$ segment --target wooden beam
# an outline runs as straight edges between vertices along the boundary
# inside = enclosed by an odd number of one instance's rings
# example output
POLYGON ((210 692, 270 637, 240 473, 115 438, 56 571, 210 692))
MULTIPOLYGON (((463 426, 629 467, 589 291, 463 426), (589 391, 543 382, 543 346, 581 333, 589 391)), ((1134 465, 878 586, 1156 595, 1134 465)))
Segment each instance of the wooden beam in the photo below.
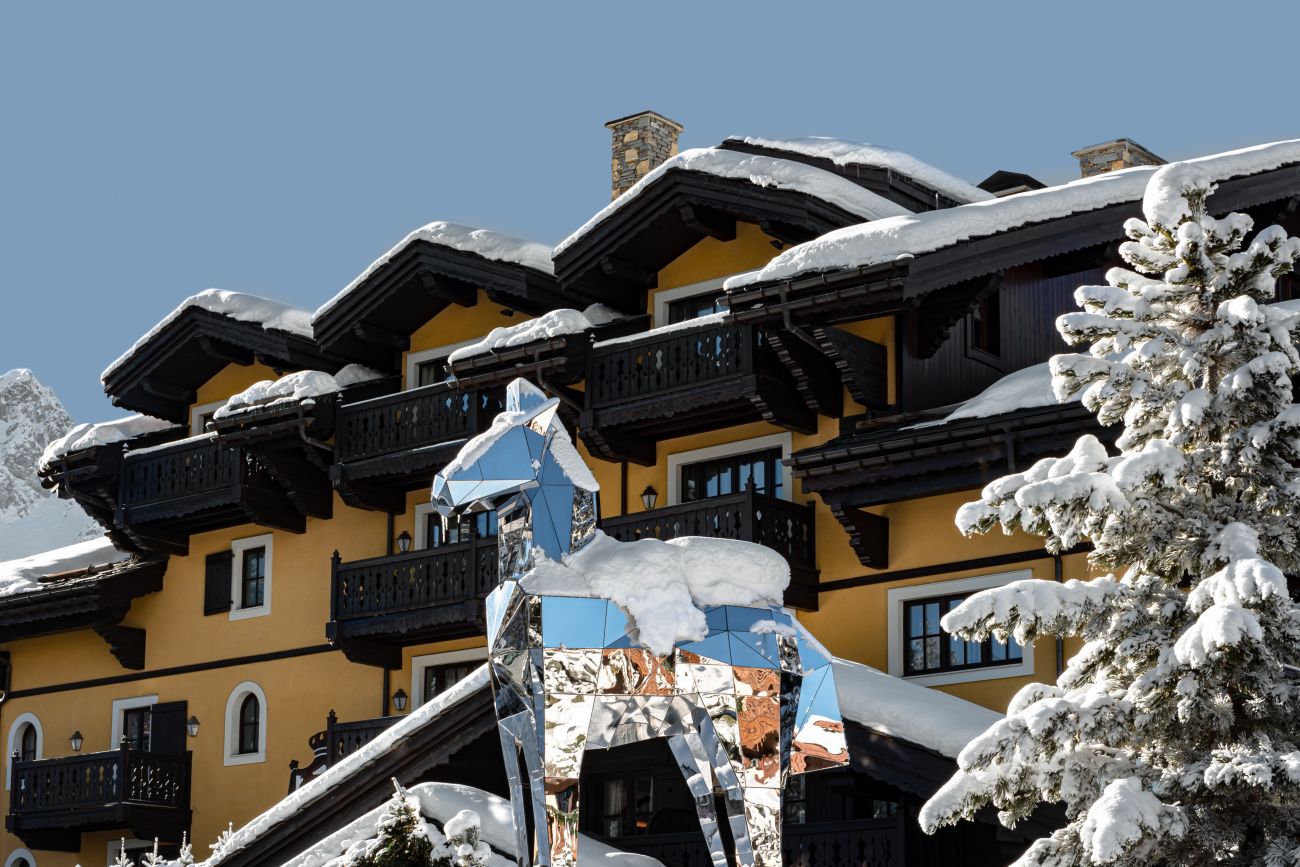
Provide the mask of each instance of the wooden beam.
POLYGON ((830 507, 833 514, 849 535, 851 546, 864 566, 879 569, 887 568, 889 551, 889 522, 887 518, 854 507, 835 504, 830 507))
POLYGON ((377 325, 365 322, 357 322, 352 325, 352 332, 359 338, 368 343, 402 351, 409 349, 409 336, 401 334, 377 325))
POLYGON ((440 300, 447 301, 465 307, 473 306, 477 300, 477 288, 474 284, 458 279, 428 271, 421 271, 417 277, 424 291, 440 300))
POLYGON ((107 642, 110 651, 123 667, 132 670, 143 670, 145 663, 145 650, 146 634, 144 629, 122 626, 118 624, 105 624, 94 627, 94 631, 107 642))
POLYGON ((253 362, 253 353, 246 349, 218 340, 206 335, 201 335, 197 341, 204 353, 216 359, 246 367, 253 362))
POLYGON ((641 289, 653 288, 657 282, 657 272, 649 271, 643 267, 611 255, 600 258, 600 267, 603 273, 612 280, 629 283, 641 289))
POLYGON ((866 407, 873 409, 884 409, 888 404, 888 352, 885 346, 832 326, 813 327, 810 331, 822 346, 838 371, 840 380, 845 384, 854 400, 866 407))
POLYGON ((186 403, 193 403, 196 398, 195 390, 153 377, 146 377, 141 383, 143 389, 147 394, 169 401, 174 401, 186 403))
POLYGON ((688 203, 679 206, 679 215, 686 226, 706 236, 725 242, 733 241, 736 236, 736 222, 734 218, 708 208, 688 203))

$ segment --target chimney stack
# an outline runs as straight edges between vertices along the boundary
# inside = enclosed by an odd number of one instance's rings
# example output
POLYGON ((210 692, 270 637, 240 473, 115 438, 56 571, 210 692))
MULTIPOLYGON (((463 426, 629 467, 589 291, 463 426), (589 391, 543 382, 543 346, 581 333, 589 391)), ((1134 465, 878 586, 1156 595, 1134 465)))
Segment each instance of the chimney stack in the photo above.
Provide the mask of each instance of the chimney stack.
POLYGON ((1127 137, 1083 148, 1071 153, 1079 160, 1081 177, 1085 178, 1135 166, 1150 165, 1164 165, 1167 161, 1127 137))
POLYGON ((604 125, 612 132, 612 200, 617 198, 651 170, 678 153, 678 138, 683 129, 681 125, 655 112, 648 110, 608 122, 604 125))

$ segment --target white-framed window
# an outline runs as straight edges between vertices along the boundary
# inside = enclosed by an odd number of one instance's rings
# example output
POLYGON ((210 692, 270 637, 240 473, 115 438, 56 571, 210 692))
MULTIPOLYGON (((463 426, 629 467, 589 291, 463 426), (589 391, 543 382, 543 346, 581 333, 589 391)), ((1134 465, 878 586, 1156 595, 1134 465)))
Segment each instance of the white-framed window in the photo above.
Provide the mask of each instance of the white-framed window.
POLYGON ((412 707, 425 703, 437 694, 444 691, 478 667, 487 659, 487 647, 481 647, 412 657, 412 707))
POLYGON ((450 375, 446 359, 454 350, 480 342, 480 337, 467 340, 415 352, 407 352, 405 370, 405 386, 407 390, 444 381, 450 375))
POLYGON ((4 862, 4 867, 37 867, 37 863, 34 855, 28 850, 24 848, 18 848, 9 854, 4 862))
POLYGON ((110 726, 110 740, 109 749, 118 749, 124 736, 134 748, 145 750, 149 749, 151 737, 151 707, 158 702, 158 694, 117 699, 112 702, 112 714, 110 726))
POLYGON ((264 534, 232 541, 231 596, 232 603, 228 618, 233 621, 263 616, 271 614, 272 586, 273 534, 264 534))
POLYGON ((729 278, 725 276, 656 292, 654 296, 654 319, 653 326, 657 328, 724 309, 713 303, 724 296, 723 283, 729 278), (685 302, 692 299, 699 300, 698 304, 690 305, 685 302))
POLYGON ((968 642, 942 631, 937 621, 965 598, 978 591, 1033 577, 1031 570, 1018 571, 892 588, 887 593, 889 674, 927 685, 938 685, 1032 675, 1034 671, 1033 647, 1021 647, 1013 638, 1002 643, 992 638, 980 643, 968 642))
POLYGON ((6 766, 5 788, 10 789, 12 780, 12 765, 15 752, 22 761, 40 759, 44 757, 44 737, 39 718, 31 712, 24 712, 18 716, 10 726, 5 756, 6 766))
MULTIPOLYGON (((779 449, 781 459, 789 458, 792 446, 792 436, 788 431, 735 442, 669 454, 667 458, 667 505, 677 505, 692 498, 683 490, 684 467, 716 465, 721 474, 718 479, 717 493, 709 494, 713 488, 704 483, 702 488, 694 493, 693 499, 702 499, 710 495, 715 496, 742 492, 755 470, 746 460, 746 466, 733 466, 729 459, 747 456, 772 455, 779 449)), ((769 476, 759 488, 783 499, 792 499, 792 475, 789 467, 779 461, 764 460, 765 473, 769 476)))
POLYGON ((497 519, 495 510, 462 514, 444 524, 432 503, 419 503, 414 509, 414 520, 413 551, 468 541, 472 535, 481 538, 497 535, 497 519))
POLYGON ((191 436, 197 436, 206 433, 206 423, 212 418, 215 411, 225 404, 226 400, 219 400, 193 406, 190 412, 189 430, 191 436))
POLYGON ((244 681, 237 685, 228 697, 225 713, 224 754, 224 765, 230 766, 266 762, 267 704, 265 693, 256 682, 244 681))

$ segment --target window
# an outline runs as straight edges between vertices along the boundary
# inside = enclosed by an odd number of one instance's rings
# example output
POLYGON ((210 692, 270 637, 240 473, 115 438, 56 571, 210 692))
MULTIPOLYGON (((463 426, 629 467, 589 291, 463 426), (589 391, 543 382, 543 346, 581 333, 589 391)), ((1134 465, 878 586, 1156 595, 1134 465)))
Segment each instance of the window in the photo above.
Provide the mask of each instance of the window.
POLYGON ((28 723, 23 726, 20 739, 19 756, 19 760, 25 762, 34 761, 38 756, 37 730, 33 724, 28 723))
POLYGON ((782 449, 770 448, 759 451, 720 457, 684 465, 680 469, 680 502, 687 502, 744 492, 752 483, 757 493, 777 497, 783 497, 782 449))
POLYGON ((10 788, 12 781, 12 765, 15 760, 24 761, 30 753, 32 759, 39 759, 43 757, 43 733, 39 719, 29 712, 18 714, 10 726, 4 758, 6 771, 5 780, 6 789, 10 788))
POLYGON ((216 410, 224 405, 226 401, 221 400, 193 406, 190 413, 190 436, 197 436, 203 434, 207 431, 207 423, 211 421, 216 410))
POLYGON ((724 311, 727 309, 726 299, 709 292, 708 294, 689 297, 668 302, 668 324, 674 324, 724 311))
POLYGON ((440 383, 451 377, 451 369, 448 360, 449 355, 457 349, 478 342, 478 338, 415 352, 407 352, 405 370, 405 388, 410 389, 440 383))
POLYGON ((259 748, 260 705, 256 696, 250 693, 244 697, 240 707, 239 716, 239 733, 238 754, 243 755, 257 753, 259 748))
POLYGON ((474 648, 417 656, 412 659, 412 676, 411 693, 414 707, 427 702, 450 688, 483 664, 487 657, 486 647, 474 648))
POLYGON ((698 820, 692 797, 666 748, 653 746, 639 753, 640 759, 630 768, 592 773, 582 781, 582 798, 584 805, 581 829, 607 839, 654 836, 663 834, 698 833, 698 820))
POLYGON ((601 823, 601 834, 608 838, 614 838, 646 834, 655 811, 655 793, 654 778, 646 772, 607 777, 602 782, 603 797, 601 823))
POLYGON ((458 521, 449 522, 444 526, 441 516, 435 512, 426 513, 424 517, 425 523, 422 541, 417 547, 424 548, 433 548, 470 541, 473 538, 479 538, 497 535, 497 520, 495 510, 469 515, 461 515, 458 521))
POLYGON ((416 387, 431 385, 446 381, 451 375, 450 365, 446 357, 416 363, 416 387))
POLYGON ((994 292, 980 301, 971 313, 970 328, 970 348, 996 357, 1001 355, 1000 336, 1001 329, 1000 292, 994 292))
POLYGON ((122 712, 121 734, 118 746, 124 742, 129 748, 139 751, 146 751, 150 749, 151 735, 152 705, 140 707, 126 708, 122 712))
POLYGON ((655 328, 686 321, 726 309, 723 284, 726 278, 721 277, 683 286, 659 290, 654 293, 653 310, 655 328))
POLYGON ((1012 637, 1005 641, 989 638, 982 642, 966 641, 943 631, 940 625, 941 617, 958 606, 970 593, 949 595, 904 602, 905 674, 909 676, 1019 663, 1022 659, 1022 649, 1012 637))
POLYGON ((422 696, 426 701, 445 691, 472 672, 481 663, 475 661, 438 665, 432 665, 425 668, 423 672, 424 679, 422 696))
POLYGON ((1015 640, 969 642, 944 632, 940 624, 942 617, 975 592, 1034 577, 1030 569, 1016 572, 981 576, 892 588, 887 593, 889 674, 933 685, 1032 675, 1034 670, 1032 648, 1022 648, 1015 640))
POLYGON ((224 742, 224 764, 229 766, 265 762, 266 755, 268 706, 265 693, 259 685, 251 681, 246 681, 237 685, 230 694, 226 703, 224 742))
POLYGON ((232 541, 231 548, 234 557, 231 572, 230 590, 232 603, 229 613, 229 620, 239 620, 271 614, 273 574, 273 535, 266 534, 232 541))

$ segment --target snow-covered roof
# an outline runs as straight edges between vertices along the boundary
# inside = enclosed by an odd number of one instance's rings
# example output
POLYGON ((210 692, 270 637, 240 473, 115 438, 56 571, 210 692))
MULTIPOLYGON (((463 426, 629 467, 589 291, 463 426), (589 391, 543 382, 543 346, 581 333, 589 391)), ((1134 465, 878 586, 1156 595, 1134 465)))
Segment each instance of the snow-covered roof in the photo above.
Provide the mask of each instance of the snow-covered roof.
POLYGON ((912 683, 863 664, 835 658, 832 663, 842 717, 872 730, 917 744, 953 758, 972 740, 1003 716, 983 707, 940 691, 912 683))
POLYGON ((483 258, 520 265, 553 275, 552 252, 546 245, 491 230, 472 227, 444 221, 435 221, 414 230, 388 251, 373 262, 357 277, 317 310, 312 318, 318 319, 330 311, 346 296, 410 244, 419 241, 479 255, 483 258))
POLYGON ((17 559, 0 563, 0 598, 28 592, 41 586, 41 579, 45 577, 97 565, 103 565, 124 560, 127 556, 114 547, 106 536, 17 559))
POLYGON ((698 148, 684 151, 660 164, 554 248, 554 255, 558 256, 598 225, 637 199, 640 193, 669 171, 682 170, 747 181, 758 186, 792 190, 813 196, 869 220, 911 213, 907 209, 836 174, 796 161, 713 148, 698 148))
POLYGON ((732 136, 727 141, 736 141, 753 146, 786 151, 811 157, 827 159, 837 165, 863 165, 884 168, 907 176, 921 184, 962 203, 988 200, 994 198, 993 194, 902 151, 872 144, 818 136, 781 139, 748 136, 732 136))
POLYGON ((617 311, 597 302, 580 311, 567 308, 552 310, 538 317, 512 325, 494 328, 482 340, 455 350, 448 357, 449 362, 455 363, 466 358, 563 335, 579 333, 600 325, 607 324, 623 317, 617 311))
POLYGON ((217 418, 226 418, 248 409, 264 407, 276 403, 298 402, 304 399, 337 392, 351 385, 379 378, 384 374, 358 364, 348 364, 333 375, 322 371, 308 370, 294 372, 274 380, 263 380, 234 395, 213 414, 217 418))
POLYGON ((256 324, 267 330, 279 330, 310 339, 313 335, 310 312, 269 299, 244 293, 217 289, 208 289, 186 299, 106 368, 101 375, 101 381, 105 380, 142 347, 191 307, 222 315, 238 321, 256 324))
POLYGON ((49 443, 43 451, 39 465, 43 470, 56 460, 67 454, 94 446, 106 445, 119 442, 144 434, 178 427, 175 423, 139 414, 135 414, 123 418, 105 422, 81 424, 75 426, 63 436, 49 443))
MULTIPOLYGON (((1155 166, 1141 166, 1085 178, 1061 185, 919 214, 900 216, 842 228, 782 252, 761 269, 732 277, 723 286, 733 292, 753 283, 789 279, 803 274, 869 266, 934 251, 976 238, 1078 213, 1142 199, 1155 166)), ((1194 159, 1177 164, 1214 182, 1255 174, 1300 161, 1300 139, 1267 144, 1194 159)))
MULTIPOLYGON (((517 841, 512 810, 509 801, 477 788, 457 784, 432 782, 418 784, 407 789, 407 794, 418 799, 421 814, 443 826, 461 811, 470 810, 479 815, 481 839, 498 852, 515 856, 517 841)), ((283 864, 282 867, 337 867, 339 858, 354 844, 375 836, 377 823, 389 806, 382 804, 283 864)), ((658 860, 646 855, 620 851, 584 834, 580 836, 578 864, 590 867, 663 867, 658 860)), ((513 867, 515 862, 494 853, 487 861, 487 867, 513 867)))

